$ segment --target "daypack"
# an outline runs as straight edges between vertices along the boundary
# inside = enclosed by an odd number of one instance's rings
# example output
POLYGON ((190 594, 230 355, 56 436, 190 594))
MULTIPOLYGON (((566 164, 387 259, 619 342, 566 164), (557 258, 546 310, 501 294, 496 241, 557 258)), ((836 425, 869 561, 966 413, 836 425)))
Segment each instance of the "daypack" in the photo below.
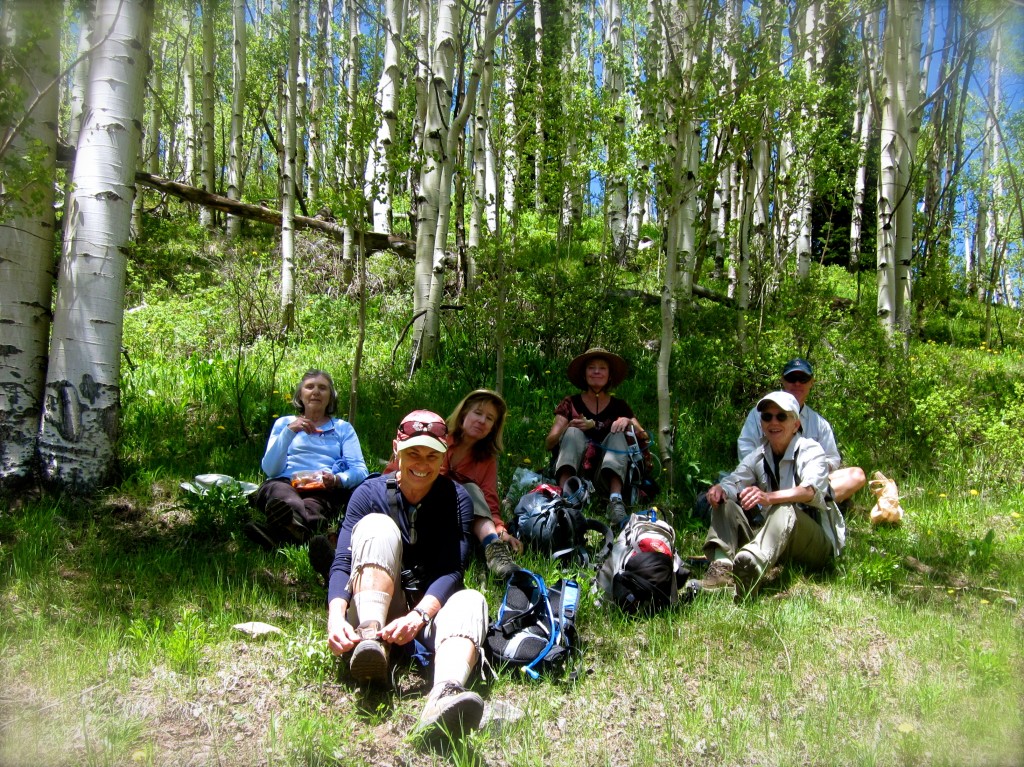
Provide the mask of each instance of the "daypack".
POLYGON ((521 666, 526 674, 537 680, 541 672, 560 671, 571 654, 578 651, 575 620, 579 597, 579 587, 576 581, 561 579, 548 588, 541 576, 527 570, 518 570, 510 577, 496 620, 489 626, 485 640, 485 647, 494 663, 521 666))
POLYGON ((630 515, 614 542, 610 555, 606 557, 597 575, 597 582, 611 600, 627 613, 654 612, 676 603, 679 597, 678 583, 689 578, 689 572, 675 550, 675 531, 671 525, 658 518, 654 509, 630 515))
POLYGON ((602 535, 602 550, 596 557, 597 562, 611 546, 612 536, 610 529, 600 521, 586 518, 580 508, 567 502, 562 496, 559 488, 548 484, 542 484, 521 497, 515 509, 514 517, 510 525, 511 532, 528 547, 545 553, 558 561, 574 561, 587 565, 595 558, 587 547, 586 532, 593 529, 602 535))

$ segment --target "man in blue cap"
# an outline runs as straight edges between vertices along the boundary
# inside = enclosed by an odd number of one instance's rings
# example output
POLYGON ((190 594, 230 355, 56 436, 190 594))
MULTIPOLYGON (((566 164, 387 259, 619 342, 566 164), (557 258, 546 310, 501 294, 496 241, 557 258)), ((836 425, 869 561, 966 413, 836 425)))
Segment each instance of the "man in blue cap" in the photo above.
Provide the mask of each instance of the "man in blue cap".
MULTIPOLYGON (((799 357, 790 360, 783 366, 781 388, 795 397, 800 407, 801 436, 817 441, 824 451, 829 470, 829 480, 836 503, 843 503, 866 484, 865 472, 859 467, 841 467, 841 458, 830 422, 804 403, 814 383, 814 373, 811 364, 805 359, 799 357)), ((764 437, 760 415, 755 407, 749 412, 737 442, 738 460, 742 460, 762 444, 764 437)))

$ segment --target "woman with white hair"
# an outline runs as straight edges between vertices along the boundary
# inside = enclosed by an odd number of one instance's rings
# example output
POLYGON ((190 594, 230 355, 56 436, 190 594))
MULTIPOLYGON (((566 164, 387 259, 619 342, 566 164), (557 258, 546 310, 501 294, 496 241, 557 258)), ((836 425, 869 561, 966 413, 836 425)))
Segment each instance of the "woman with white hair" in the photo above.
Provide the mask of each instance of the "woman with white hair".
POLYGON ((705 590, 718 590, 736 585, 739 593, 751 594, 755 592, 766 572, 778 562, 795 561, 813 568, 821 568, 839 554, 845 542, 845 524, 831 496, 829 485, 829 469, 823 448, 813 440, 800 436, 800 406, 793 394, 777 390, 765 396, 757 404, 764 437, 761 445, 743 459, 734 471, 708 490, 707 498, 712 507, 711 525, 704 545, 704 551, 710 564, 702 584, 705 590), (764 519, 764 525, 755 533, 751 521, 760 513, 764 519))

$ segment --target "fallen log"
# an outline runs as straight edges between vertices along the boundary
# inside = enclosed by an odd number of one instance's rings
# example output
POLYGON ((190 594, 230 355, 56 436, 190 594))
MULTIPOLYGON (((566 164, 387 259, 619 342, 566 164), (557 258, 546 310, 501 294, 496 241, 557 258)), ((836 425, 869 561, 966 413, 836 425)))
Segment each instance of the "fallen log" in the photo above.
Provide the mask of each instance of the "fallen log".
MULTIPOLYGON (((136 182, 191 203, 251 220, 259 221, 280 227, 282 216, 280 211, 260 205, 254 205, 235 200, 188 185, 140 171, 135 172, 136 182)), ((355 234, 356 244, 362 238, 368 251, 391 250, 403 258, 415 258, 415 241, 399 236, 369 231, 361 233, 357 230, 355 234)), ((341 241, 344 237, 344 228, 333 222, 318 218, 297 215, 292 219, 296 228, 314 229, 325 233, 333 239, 341 241)), ((76 149, 62 142, 57 148, 57 161, 62 164, 74 164, 76 149)))
MULTIPOLYGON (((661 300, 660 296, 634 289, 610 289, 606 292, 610 297, 622 300, 639 300, 644 304, 650 306, 660 305, 661 300)), ((737 304, 734 299, 722 295, 700 285, 695 284, 691 287, 693 295, 735 309, 737 304)))
MULTIPOLYGON (((149 187, 189 202, 251 220, 259 221, 281 227, 282 213, 272 208, 244 203, 194 187, 140 171, 135 174, 137 182, 149 187)), ((398 236, 383 233, 355 231, 356 243, 362 235, 368 250, 373 251, 390 249, 405 257, 415 257, 415 242, 398 236)), ((296 227, 318 230, 339 241, 344 239, 344 228, 336 223, 317 218, 297 215, 292 218, 296 227)))

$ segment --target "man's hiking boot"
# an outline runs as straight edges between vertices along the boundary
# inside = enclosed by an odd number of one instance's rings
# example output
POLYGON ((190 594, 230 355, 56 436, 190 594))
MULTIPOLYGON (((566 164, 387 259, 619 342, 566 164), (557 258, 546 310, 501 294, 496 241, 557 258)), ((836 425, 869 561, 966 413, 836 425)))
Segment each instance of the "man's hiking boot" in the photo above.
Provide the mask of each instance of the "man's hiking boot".
POLYGON ((436 737, 446 733, 455 737, 464 732, 477 729, 483 716, 484 704, 480 696, 473 692, 466 690, 464 686, 455 682, 449 681, 435 684, 429 695, 414 732, 417 737, 436 737))
POLYGON ((280 546, 267 526, 258 522, 250 521, 243 526, 242 530, 247 539, 264 550, 269 551, 274 551, 280 546))
POLYGON ((609 500, 607 507, 607 513, 613 529, 619 529, 628 517, 628 515, 624 502, 621 498, 613 498, 609 500))
POLYGON ((503 541, 497 539, 485 547, 484 553, 488 569, 499 579, 506 579, 514 572, 520 569, 513 559, 512 551, 509 545, 503 541))
POLYGON ((308 557, 313 570, 320 575, 325 587, 329 585, 330 573, 335 557, 336 549, 336 537, 333 544, 329 536, 320 534, 310 539, 308 550, 308 557))
POLYGON ((381 627, 378 621, 363 621, 356 629, 362 640, 354 647, 350 660, 350 672, 357 681, 385 683, 389 678, 388 669, 388 645, 379 638, 381 627))
POLYGON ((749 551, 741 550, 734 559, 733 571, 737 584, 737 598, 746 597, 753 598, 759 589, 762 581, 762 569, 754 557, 749 551))
POLYGON ((733 573, 733 563, 726 559, 720 559, 714 561, 709 565, 704 577, 701 582, 701 589, 706 592, 711 593, 733 588, 735 584, 733 573))

